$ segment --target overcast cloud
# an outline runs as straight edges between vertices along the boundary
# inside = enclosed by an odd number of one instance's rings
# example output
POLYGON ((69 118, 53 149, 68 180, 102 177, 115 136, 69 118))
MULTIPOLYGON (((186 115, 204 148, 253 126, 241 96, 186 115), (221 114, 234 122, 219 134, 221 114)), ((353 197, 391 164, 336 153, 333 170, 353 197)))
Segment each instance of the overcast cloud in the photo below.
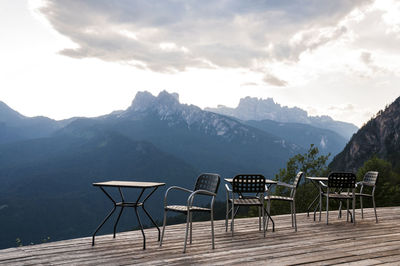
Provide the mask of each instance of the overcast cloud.
POLYGON ((78 47, 63 49, 60 53, 67 56, 78 58, 94 57, 107 61, 125 62, 140 67, 162 72, 170 72, 183 71, 188 68, 212 68, 216 67, 233 68, 244 68, 266 73, 263 81, 275 86, 286 86, 285 77, 278 77, 265 68, 267 64, 275 61, 290 62, 297 62, 303 52, 313 50, 334 40, 346 33, 346 27, 337 23, 357 6, 362 6, 370 2, 365 0, 318 1, 314 0, 304 1, 297 0, 255 1, 231 0, 226 1, 150 0, 143 1, 123 0, 56 0, 46 2, 41 11, 57 31, 71 39, 78 47))

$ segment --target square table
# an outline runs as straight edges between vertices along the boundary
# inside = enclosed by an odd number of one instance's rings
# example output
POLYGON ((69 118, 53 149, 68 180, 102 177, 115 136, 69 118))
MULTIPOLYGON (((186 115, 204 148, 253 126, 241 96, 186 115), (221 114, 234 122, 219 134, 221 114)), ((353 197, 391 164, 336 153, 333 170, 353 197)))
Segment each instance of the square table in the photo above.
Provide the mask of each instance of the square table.
POLYGON ((113 236, 115 239, 116 233, 116 228, 124 208, 127 207, 131 207, 135 209, 136 216, 143 236, 143 249, 147 248, 146 247, 145 236, 139 214, 137 208, 141 207, 158 231, 158 241, 160 241, 160 229, 145 208, 145 203, 152 194, 156 191, 158 187, 166 185, 164 184, 166 183, 148 182, 124 181, 109 181, 105 182, 93 183, 93 186, 99 187, 112 202, 114 206, 113 208, 103 221, 97 228, 93 234, 92 239, 92 246, 94 246, 95 240, 95 235, 105 223, 109 219, 116 209, 116 207, 121 207, 118 217, 114 225, 114 232, 113 236), (122 188, 137 188, 141 189, 140 195, 135 202, 126 202, 122 192, 122 188), (117 202, 104 188, 105 187, 117 188, 121 197, 121 201, 117 202), (143 201, 139 201, 146 189, 153 189, 144 199, 143 201))
MULTIPOLYGON (((314 206, 315 204, 314 213, 314 220, 315 222, 316 212, 317 208, 320 206, 321 202, 320 197, 321 197, 322 189, 320 182, 326 182, 328 181, 328 177, 306 177, 306 179, 310 180, 314 186, 315 186, 319 193, 310 204, 307 209, 307 217, 309 217, 309 212, 313 205, 314 206)), ((320 214, 319 221, 321 221, 321 216, 320 214)))

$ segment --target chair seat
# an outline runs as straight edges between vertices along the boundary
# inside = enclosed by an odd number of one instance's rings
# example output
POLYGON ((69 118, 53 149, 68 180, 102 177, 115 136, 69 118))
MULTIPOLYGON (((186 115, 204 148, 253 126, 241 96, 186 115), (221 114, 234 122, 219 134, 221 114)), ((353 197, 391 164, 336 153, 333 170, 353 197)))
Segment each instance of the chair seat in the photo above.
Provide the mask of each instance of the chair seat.
MULTIPOLYGON (((170 205, 165 207, 166 210, 180 212, 185 213, 188 211, 188 207, 185 205, 170 205)), ((192 206, 191 208, 190 206, 190 211, 193 212, 209 212, 212 210, 209 208, 200 207, 196 206, 192 206)))
MULTIPOLYGON (((249 205, 258 205, 262 206, 264 204, 262 203, 261 203, 259 199, 255 198, 241 198, 239 199, 234 199, 234 205, 240 205, 244 206, 249 205)), ((230 199, 230 202, 232 202, 232 199, 230 199)))
MULTIPOLYGON (((341 194, 335 193, 329 193, 329 198, 344 199, 353 199, 352 194, 343 193, 343 191, 341 194)), ((327 197, 328 194, 326 193, 322 193, 323 196, 327 197)))
POLYGON ((271 200, 280 200, 289 201, 293 201, 293 198, 292 197, 278 196, 276 195, 273 195, 265 197, 266 200, 270 199, 271 200))
MULTIPOLYGON (((373 197, 372 196, 371 194, 359 193, 355 193, 355 196, 369 197, 373 197)), ((341 194, 345 195, 349 194, 347 192, 342 192, 341 194)), ((350 196, 351 198, 351 193, 350 196)))

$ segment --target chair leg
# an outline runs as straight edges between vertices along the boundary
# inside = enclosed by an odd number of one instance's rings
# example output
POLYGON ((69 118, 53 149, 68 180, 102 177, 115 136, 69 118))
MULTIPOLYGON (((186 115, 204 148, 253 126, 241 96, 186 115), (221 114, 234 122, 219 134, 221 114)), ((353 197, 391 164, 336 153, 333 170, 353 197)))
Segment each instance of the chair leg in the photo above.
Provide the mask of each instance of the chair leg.
POLYGON ((339 206, 338 215, 338 219, 342 218, 342 201, 340 201, 339 206))
POLYGON ((186 251, 187 240, 189 231, 190 221, 190 211, 188 211, 187 215, 187 219, 186 230, 184 244, 183 253, 187 252, 186 251))
POLYGON ((376 209, 375 200, 373 195, 372 198, 374 210, 375 215, 376 219, 376 223, 378 223, 378 219, 376 209))
POLYGON ((294 213, 293 217, 294 215, 294 220, 295 232, 297 232, 297 228, 296 213, 295 202, 293 199, 293 215, 294 213))
POLYGON ((319 207, 319 222, 321 222, 321 218, 322 208, 322 192, 320 187, 320 192, 319 207))
POLYGON ((262 214, 263 226, 263 231, 264 237, 266 237, 265 222, 265 217, 264 206, 262 206, 261 209, 262 214))
POLYGON ((356 200, 354 196, 352 200, 353 206, 353 218, 352 216, 353 220, 353 225, 357 224, 356 223, 355 210, 356 200))
POLYGON ((329 196, 327 196, 326 199, 326 223, 328 226, 329 212, 329 196))
POLYGON ((231 220, 231 224, 232 238, 234 234, 234 204, 232 204, 231 220))
POLYGON ((211 220, 211 225, 212 241, 212 249, 215 249, 214 236, 214 231, 213 216, 213 210, 211 210, 210 214, 211 218, 210 216, 211 220))
POLYGON ((261 231, 261 207, 258 207, 259 217, 259 231, 261 231))
POLYGON ((294 203, 290 202, 291 214, 291 215, 292 229, 294 226, 293 211, 293 204, 294 203))
POLYGON ((192 220, 193 216, 192 218, 193 213, 191 211, 190 216, 190 244, 192 244, 192 220))
POLYGON ((168 211, 164 210, 164 217, 163 224, 163 228, 162 232, 159 246, 161 247, 162 245, 162 243, 164 235, 166 223, 167 217, 167 212, 168 211))
POLYGON ((226 233, 228 229, 229 210, 229 203, 227 198, 226 205, 226 217, 225 221, 226 233))
POLYGON ((349 199, 346 200, 347 208, 347 216, 346 220, 348 223, 349 219, 349 199))
MULTIPOLYGON (((271 203, 270 199, 268 199, 267 204, 267 211, 269 215, 271 215, 270 211, 270 207, 271 203)), ((270 219, 267 219, 266 226, 266 230, 268 230, 269 220, 270 219)))
POLYGON ((363 198, 364 197, 360 196, 360 202, 361 214, 362 220, 364 218, 363 215, 363 198))

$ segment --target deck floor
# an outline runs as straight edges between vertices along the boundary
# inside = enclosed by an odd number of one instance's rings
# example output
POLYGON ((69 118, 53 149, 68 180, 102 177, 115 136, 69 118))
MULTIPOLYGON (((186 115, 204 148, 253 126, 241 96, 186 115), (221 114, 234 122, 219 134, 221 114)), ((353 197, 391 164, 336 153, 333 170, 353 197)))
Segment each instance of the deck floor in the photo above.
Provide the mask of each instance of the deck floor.
POLYGON ((314 222, 312 216, 308 217, 304 214, 298 214, 298 233, 293 232, 289 215, 274 216, 276 231, 272 232, 270 227, 265 238, 258 228, 258 218, 235 219, 235 234, 233 238, 229 232, 225 232, 225 226, 224 221, 215 221, 215 249, 211 250, 211 234, 209 222, 199 222, 193 224, 193 243, 188 246, 186 255, 182 253, 185 230, 185 224, 167 226, 162 248, 157 243, 157 229, 146 229, 147 249, 142 251, 142 237, 140 231, 135 231, 119 233, 114 240, 111 235, 96 236, 96 244, 93 248, 89 237, 0 250, 0 265, 6 264, 15 265, 130 265, 134 264, 149 265, 188 265, 197 264, 214 265, 231 264, 258 265, 262 264, 275 265, 296 265, 301 264, 324 265, 338 264, 355 265, 400 265, 400 207, 378 208, 379 223, 376 224, 372 209, 365 209, 364 214, 364 220, 360 219, 360 210, 356 211, 357 222, 355 226, 346 222, 345 218, 337 219, 337 212, 330 212, 330 224, 326 225, 324 212, 321 222, 314 222))

